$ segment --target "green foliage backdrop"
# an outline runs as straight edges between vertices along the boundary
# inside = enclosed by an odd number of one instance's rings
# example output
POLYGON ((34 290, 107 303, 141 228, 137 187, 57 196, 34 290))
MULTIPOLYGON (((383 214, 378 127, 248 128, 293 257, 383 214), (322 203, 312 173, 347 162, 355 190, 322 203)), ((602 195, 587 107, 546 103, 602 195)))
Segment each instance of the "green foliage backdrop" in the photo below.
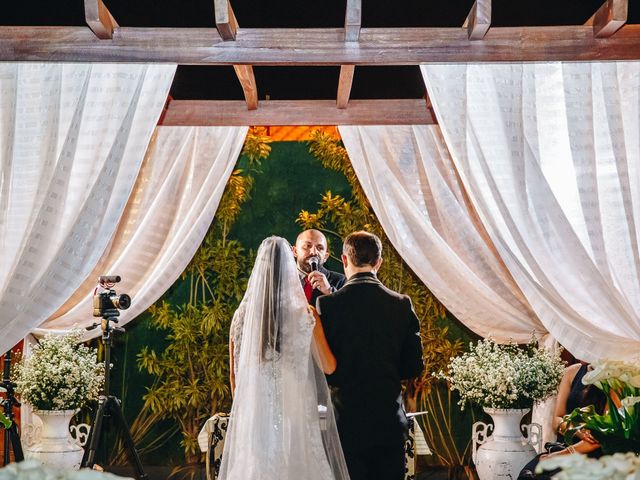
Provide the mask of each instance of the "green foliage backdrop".
MULTIPOLYGON (((181 466, 175 472, 194 473, 193 467, 202 459, 197 448, 196 436, 205 419, 212 413, 230 409, 228 380, 228 330, 231 317, 243 294, 256 250, 261 241, 269 235, 280 235, 293 242, 302 228, 316 227, 326 232, 334 258, 330 260, 329 268, 340 271, 339 257, 342 237, 358 228, 371 231, 383 238, 385 262, 379 276, 388 287, 410 295, 420 319, 427 368, 422 378, 407 386, 406 396, 413 409, 430 411, 421 423, 434 454, 429 460, 431 464, 454 466, 468 464, 468 439, 473 412, 465 411, 465 416, 459 415, 455 401, 444 385, 433 381, 430 373, 443 367, 445 362, 474 336, 450 316, 400 258, 384 234, 361 189, 341 143, 318 131, 310 142, 271 142, 264 130, 252 129, 205 240, 183 275, 157 303, 128 327, 128 333, 116 341, 112 391, 120 397, 138 447, 146 464, 181 466)), ((125 463, 122 445, 114 440, 111 462, 125 463)))

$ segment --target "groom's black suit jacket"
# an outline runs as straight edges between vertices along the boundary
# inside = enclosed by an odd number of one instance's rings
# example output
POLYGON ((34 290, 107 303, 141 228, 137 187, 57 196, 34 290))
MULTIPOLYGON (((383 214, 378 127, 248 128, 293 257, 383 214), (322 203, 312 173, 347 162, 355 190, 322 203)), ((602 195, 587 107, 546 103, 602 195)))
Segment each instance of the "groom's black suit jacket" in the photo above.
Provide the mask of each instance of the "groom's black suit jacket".
POLYGON ((338 418, 337 422, 343 448, 347 451, 356 451, 376 446, 397 445, 406 439, 407 423, 401 400, 401 380, 419 376, 423 369, 422 350, 418 319, 408 296, 391 291, 379 282, 373 273, 361 273, 355 275, 338 291, 330 295, 320 297, 317 303, 328 342, 337 360, 337 370, 326 379, 333 388, 334 404, 338 418))

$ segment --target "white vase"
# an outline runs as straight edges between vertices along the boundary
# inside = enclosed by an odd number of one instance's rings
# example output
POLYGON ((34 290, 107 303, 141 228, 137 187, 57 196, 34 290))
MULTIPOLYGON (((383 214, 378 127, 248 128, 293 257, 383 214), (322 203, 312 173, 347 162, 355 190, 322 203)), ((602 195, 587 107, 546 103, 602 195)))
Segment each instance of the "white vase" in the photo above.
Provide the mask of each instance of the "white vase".
POLYGON ((524 466, 537 455, 533 445, 541 446, 542 436, 542 427, 537 424, 523 425, 522 430, 528 433, 526 440, 521 433, 520 421, 530 409, 498 409, 484 408, 484 411, 492 417, 493 425, 488 425, 482 422, 476 422, 473 426, 473 460, 480 480, 499 480, 516 479, 524 466), (492 429, 492 434, 488 436, 492 429))
POLYGON ((35 414, 42 420, 43 425, 40 434, 35 440, 33 444, 25 448, 25 458, 39 460, 42 464, 62 469, 79 469, 84 451, 82 447, 76 444, 70 433, 69 424, 77 410, 33 410, 35 414))

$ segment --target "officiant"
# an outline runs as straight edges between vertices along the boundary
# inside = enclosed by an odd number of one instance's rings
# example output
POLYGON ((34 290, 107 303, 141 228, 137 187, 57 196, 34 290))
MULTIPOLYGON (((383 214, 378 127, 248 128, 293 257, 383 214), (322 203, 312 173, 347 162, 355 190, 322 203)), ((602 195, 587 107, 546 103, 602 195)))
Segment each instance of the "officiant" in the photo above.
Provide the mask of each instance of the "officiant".
POLYGON ((315 306, 318 297, 324 295, 328 295, 336 291, 342 287, 346 280, 345 276, 337 272, 331 271, 323 267, 329 256, 329 251, 327 241, 325 235, 317 229, 309 229, 300 233, 297 238, 295 244, 292 248, 296 262, 301 282, 309 305, 315 306))

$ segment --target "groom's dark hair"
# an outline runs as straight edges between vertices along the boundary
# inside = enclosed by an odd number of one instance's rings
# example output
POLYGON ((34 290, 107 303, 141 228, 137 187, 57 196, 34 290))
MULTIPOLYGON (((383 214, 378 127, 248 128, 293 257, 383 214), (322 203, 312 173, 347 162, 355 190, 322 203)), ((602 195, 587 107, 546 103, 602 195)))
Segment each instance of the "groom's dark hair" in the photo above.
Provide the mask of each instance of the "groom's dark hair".
POLYGON ((348 257, 349 261, 356 267, 361 267, 367 265, 374 266, 381 257, 382 253, 382 244, 379 237, 371 233, 363 231, 357 231, 348 235, 344 241, 343 246, 343 254, 348 257))

